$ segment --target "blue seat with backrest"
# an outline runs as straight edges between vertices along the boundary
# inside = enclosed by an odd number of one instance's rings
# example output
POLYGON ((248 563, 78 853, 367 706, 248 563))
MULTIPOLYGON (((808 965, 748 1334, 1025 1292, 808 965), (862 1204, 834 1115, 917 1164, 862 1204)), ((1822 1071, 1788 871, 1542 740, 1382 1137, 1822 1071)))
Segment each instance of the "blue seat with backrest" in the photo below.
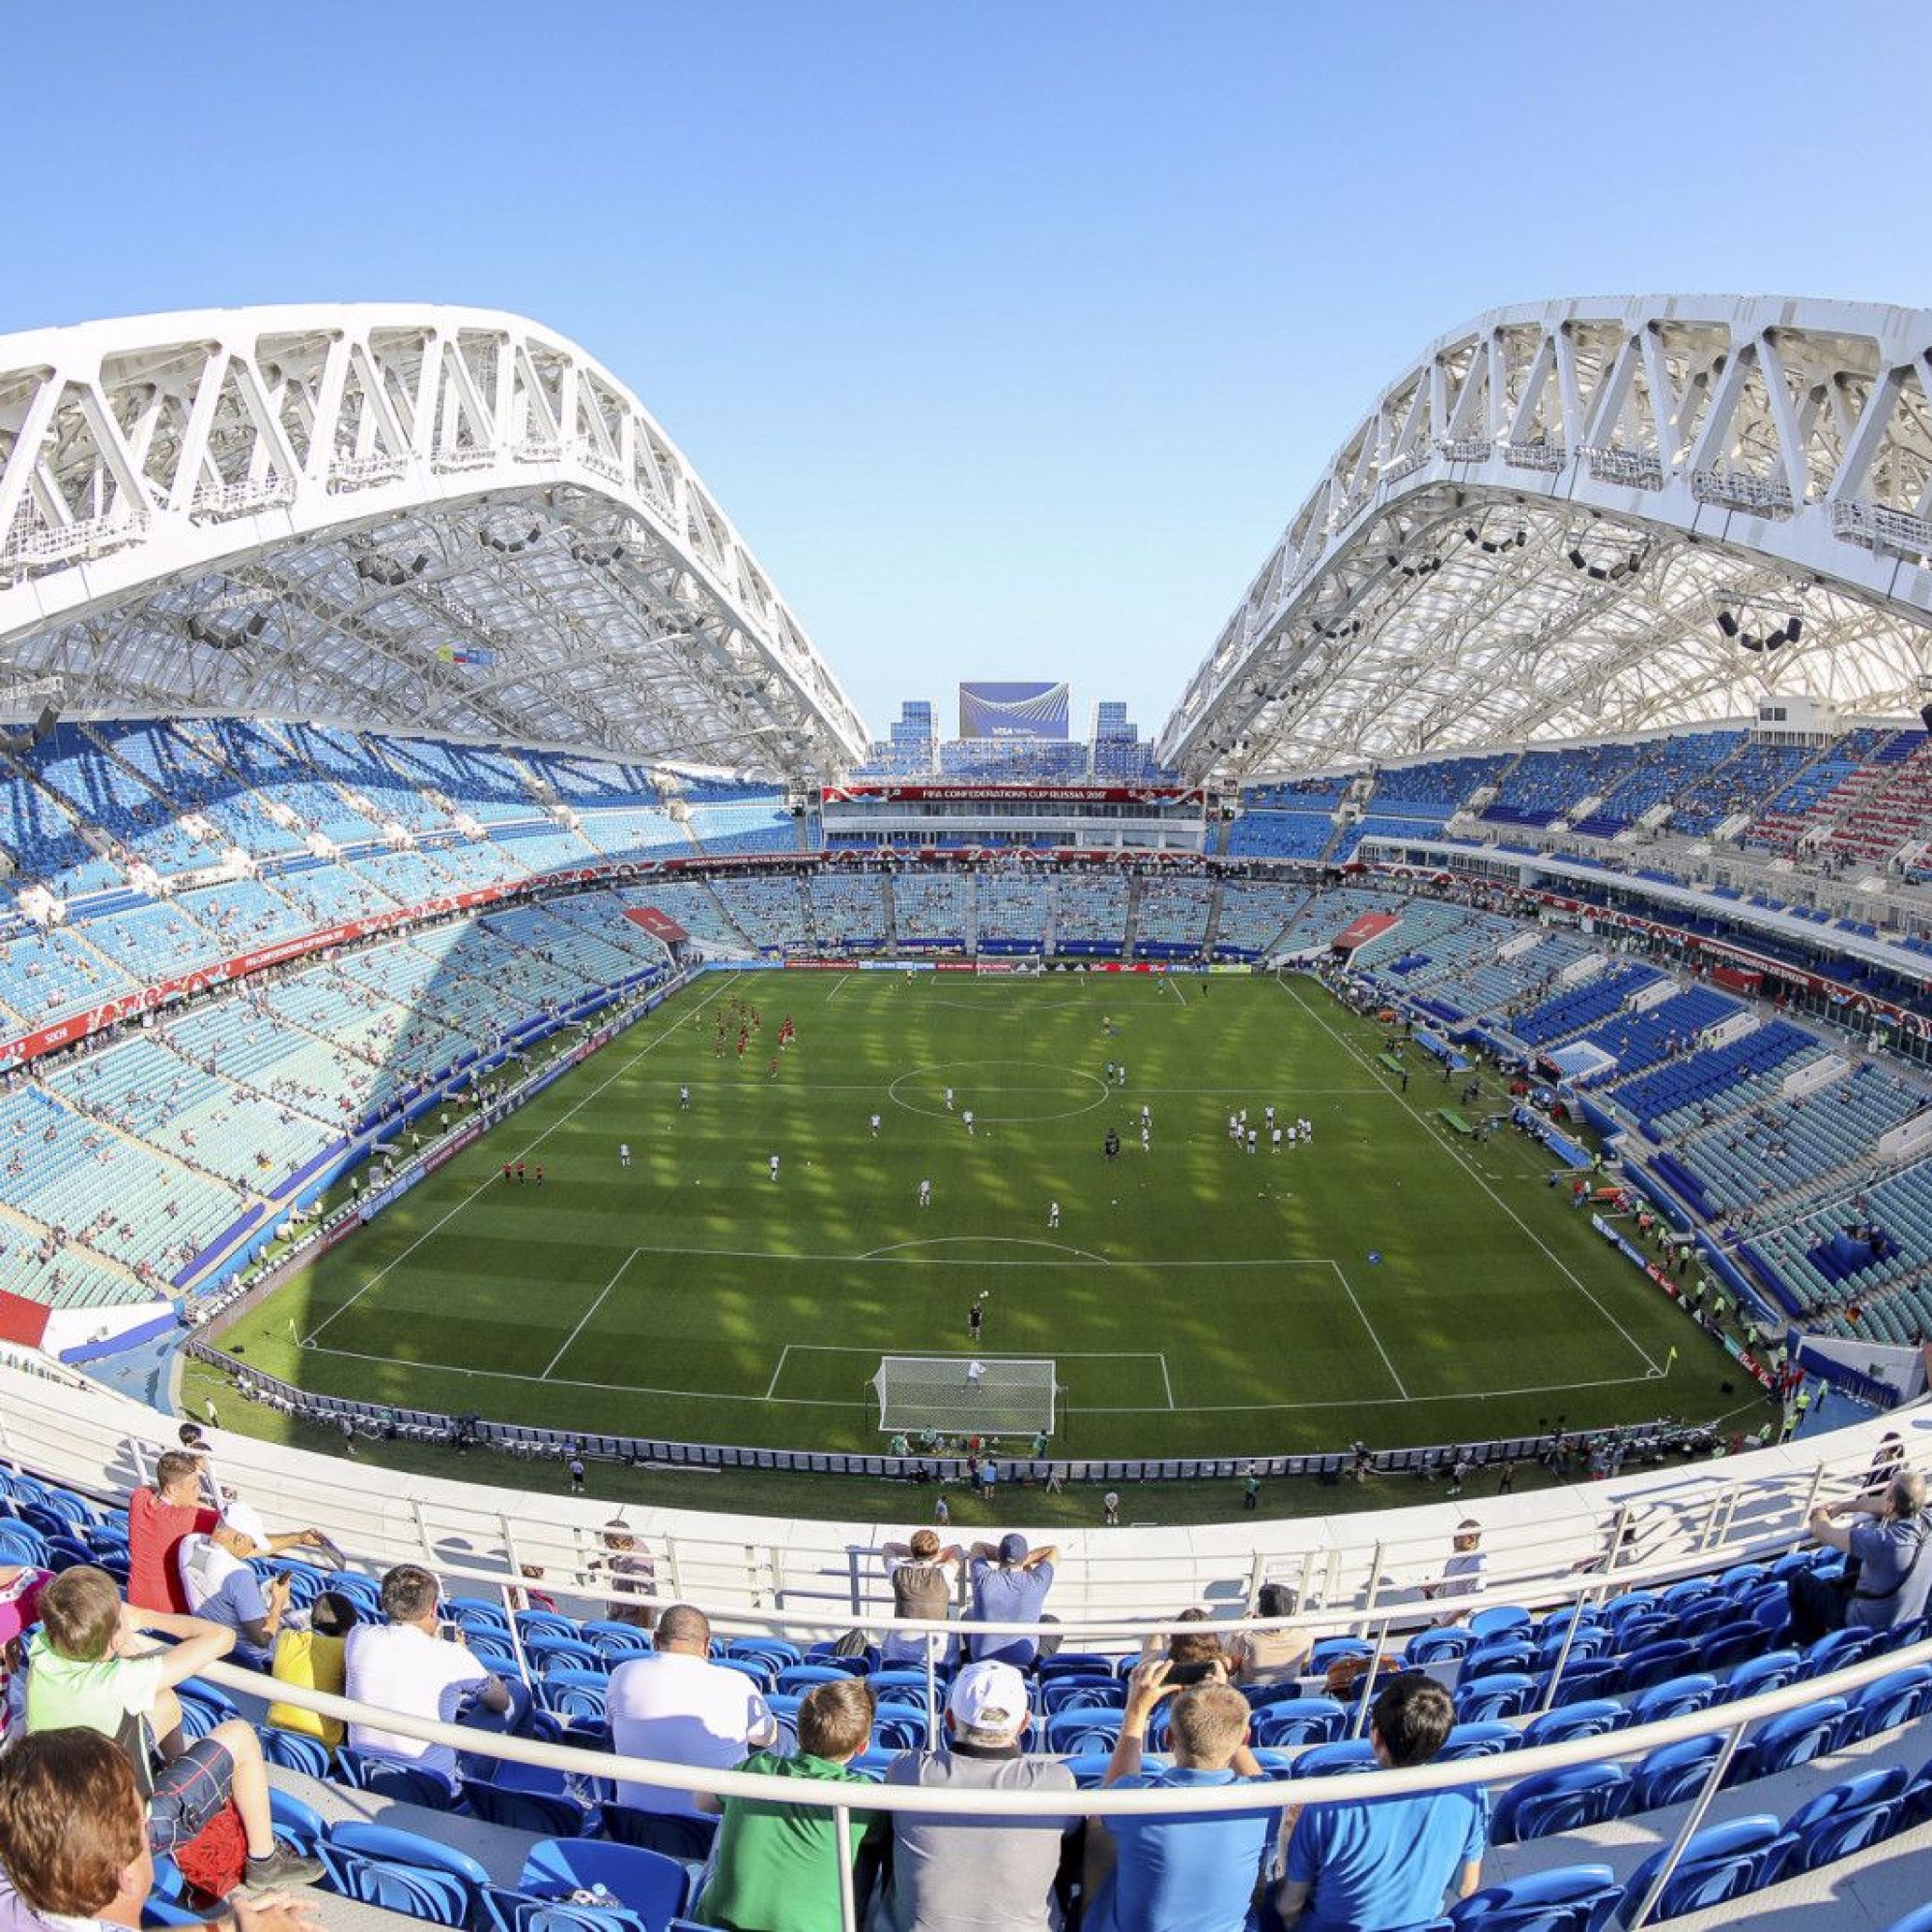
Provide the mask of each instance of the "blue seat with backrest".
POLYGON ((573 1891, 604 1887, 618 1904, 634 1914, 653 1932, 659 1932, 687 1908, 691 1878, 684 1863, 674 1857, 634 1845, 596 1839, 548 1839, 529 1850, 519 1878, 519 1889, 526 1893, 567 1899, 573 1891))
MULTIPOLYGON (((1039 1696, 1042 1709, 1048 1715, 1066 1710, 1121 1710, 1124 1708, 1125 1686, 1116 1678, 1064 1677, 1039 1685, 1039 1696)), ((923 1707, 924 1697, 924 1686, 923 1676, 916 1686, 916 1694, 923 1707)))
POLYGON ((1042 1748, 1052 1753, 1070 1754, 1096 1747, 1111 1750, 1120 1736, 1123 1713, 1120 1712, 1077 1710, 1055 1713, 1046 1718, 1042 1748))
POLYGON ((1777 1690, 1796 1680, 1803 1661, 1796 1650, 1787 1648, 1765 1652, 1739 1664, 1725 1684, 1723 1701, 1730 1702, 1777 1690))
POLYGON ((1928 1902, 1894 1920, 1883 1932, 1932 1932, 1932 1902, 1928 1902))
POLYGON ((1701 1634, 1697 1641, 1697 1661, 1708 1671, 1722 1673, 1761 1654, 1767 1634, 1754 1621, 1747 1620, 1728 1622, 1701 1634))
POLYGON ((612 1663, 623 1662, 632 1657, 652 1653, 654 1647, 651 1634, 638 1626, 610 1620, 588 1619, 580 1627, 582 1640, 595 1648, 606 1661, 612 1663))
POLYGON ((561 1719, 601 1722, 606 1719, 609 1679, 603 1672, 567 1668, 546 1671, 535 1688, 535 1694, 541 1706, 561 1719))
POLYGON ((1341 1707, 1330 1698, 1294 1698, 1262 1706, 1253 1717, 1254 1743, 1271 1748, 1327 1744, 1341 1737, 1348 1719, 1341 1707))
POLYGON ((1461 1658, 1476 1644, 1474 1633, 1463 1627, 1447 1626, 1420 1632, 1407 1640, 1403 1655, 1405 1665, 1417 1668, 1439 1662, 1461 1658))
POLYGON ((352 1820, 335 1825, 316 1849, 330 1888, 360 1902, 455 1928, 469 1925, 480 1912, 489 1875, 473 1858, 413 1833, 352 1820))
POLYGON ((1529 1609, 1516 1605, 1492 1605, 1475 1610, 1468 1619, 1470 1629, 1479 1641, 1508 1631, 1528 1631, 1534 1623, 1529 1609))
POLYGON ((1868 1771, 1814 1796, 1790 1815, 1783 1829, 1795 1841, 1782 1875, 1795 1876, 1861 1851, 1889 1836, 1900 1822, 1909 1775, 1903 1766, 1893 1766, 1868 1771))
POLYGON ((330 1751, 319 1738, 262 1724, 257 1731, 266 1762, 326 1781, 330 1776, 330 1751))
POLYGON ((696 1816, 654 1812, 608 1803, 601 1807, 602 1833, 613 1842, 649 1849, 683 1861, 703 1862, 708 1859, 720 1821, 717 1816, 696 1816))
POLYGON ((1522 1732, 1512 1724, 1494 1719, 1455 1723, 1436 1755, 1438 1760, 1456 1760, 1503 1754, 1520 1747, 1522 1732))
POLYGON ((1893 1672, 1863 1687, 1850 1700, 1852 1719, 1850 1735, 1863 1739, 1912 1721, 1924 1714, 1932 1700, 1932 1667, 1920 1665, 1893 1672))
MULTIPOLYGON (((853 1673, 834 1663, 816 1661, 788 1666, 779 1676, 775 1686, 767 1684, 766 1689, 776 1689, 779 1692, 801 1695, 816 1685, 848 1681, 853 1673)), ((744 1660, 722 1660, 728 1667, 745 1668, 744 1660)), ((747 1674, 757 1675, 754 1669, 747 1674)))
POLYGON ((1524 1748, 1607 1734, 1624 1726, 1629 1720, 1629 1710, 1612 1699, 1596 1699, 1562 1705, 1530 1719, 1521 1731, 1524 1748))
POLYGON ((1600 1932, 1624 1895, 1608 1865, 1587 1864, 1548 1869, 1487 1887, 1451 1906, 1450 1924, 1473 1932, 1600 1932))
POLYGON ((454 1809, 458 1796, 455 1780, 431 1767, 362 1753, 343 1746, 336 1753, 338 1776, 351 1787, 439 1811, 454 1809))
POLYGON ((1825 1697, 1769 1719, 1740 1747, 1724 1780, 1729 1786, 1794 1768, 1833 1749, 1849 1707, 1842 1697, 1825 1697))
MULTIPOLYGON (((1755 1814, 1698 1831, 1691 1836, 1651 1917, 1653 1922, 1721 1904, 1775 1882, 1793 1842, 1781 1831, 1778 1820, 1768 1814, 1755 1814)), ((1670 1855, 1668 1844, 1640 1863, 1627 1886, 1618 1916, 1628 1926, 1670 1855)))
POLYGON ((1366 1739, 1342 1741, 1312 1747, 1294 1760, 1293 1776, 1297 1778, 1332 1776, 1374 1769, 1378 1763, 1373 1745, 1366 1739))
POLYGON ((1717 1676, 1707 1673, 1698 1673, 1669 1679, 1652 1686, 1635 1698, 1631 1706, 1633 1725, 1640 1725, 1661 1721, 1671 1717, 1690 1714, 1707 1708, 1718 1700, 1719 1688, 1717 1676))
POLYGON ((1632 1790, 1628 1809, 1635 1813, 1669 1806, 1688 1801, 1702 1788, 1724 1746, 1720 1736, 1705 1736, 1658 1747, 1642 1758, 1632 1773, 1632 1790))
POLYGON ((1554 1704, 1558 1707, 1610 1696, 1621 1688, 1623 1668, 1620 1659, 1605 1657, 1586 1657, 1577 1661, 1573 1654, 1555 1687, 1554 1704))
POLYGON ((1631 1779, 1621 1766, 1586 1763, 1530 1776, 1506 1790, 1497 1801, 1490 1832, 1491 1843, 1501 1845, 1588 1827, 1621 1815, 1630 1796, 1631 1779))
POLYGON ((1805 1650, 1799 1675, 1806 1679, 1815 1678, 1844 1668, 1863 1660, 1875 1647, 1876 1634, 1867 1629, 1847 1628, 1832 1632, 1815 1641, 1805 1650))
POLYGON ((271 1825, 275 1838, 306 1856, 314 1856, 316 1847, 327 1834, 327 1826, 319 1814, 301 1800, 286 1790, 271 1786, 270 1793, 271 1825))
POLYGON ((1456 1710, 1459 1722, 1482 1722, 1519 1716, 1528 1710, 1542 1686, 1537 1678, 1521 1672, 1498 1672, 1460 1685, 1456 1692, 1456 1710))
POLYGON ((1536 1658, 1536 1647, 1529 1642, 1504 1637, 1476 1643, 1461 1660, 1457 1680, 1459 1687, 1477 1678, 1498 1672, 1522 1672, 1529 1669, 1536 1658))
POLYGON ((574 1836, 582 1834, 589 1826, 589 1809, 570 1793, 523 1789, 480 1779, 465 1778, 461 1786, 462 1797, 471 1813, 491 1824, 542 1836, 574 1836))
POLYGON ((1623 1659, 1622 1687, 1626 1693, 1634 1693, 1682 1674, 1696 1662, 1696 1648, 1689 1639, 1670 1637, 1647 1643, 1626 1654, 1623 1659))

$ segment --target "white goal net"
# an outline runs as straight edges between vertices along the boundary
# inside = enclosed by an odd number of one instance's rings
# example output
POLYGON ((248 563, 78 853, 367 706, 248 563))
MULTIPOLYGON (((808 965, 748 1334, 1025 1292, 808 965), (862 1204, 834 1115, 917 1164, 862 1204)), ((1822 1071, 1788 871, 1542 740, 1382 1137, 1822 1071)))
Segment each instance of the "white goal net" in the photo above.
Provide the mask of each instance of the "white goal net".
POLYGON ((961 1355, 928 1356, 885 1355, 872 1381, 879 1395, 881 1432, 915 1434, 925 1430, 942 1435, 1054 1433, 1058 1388, 1054 1360, 961 1355))

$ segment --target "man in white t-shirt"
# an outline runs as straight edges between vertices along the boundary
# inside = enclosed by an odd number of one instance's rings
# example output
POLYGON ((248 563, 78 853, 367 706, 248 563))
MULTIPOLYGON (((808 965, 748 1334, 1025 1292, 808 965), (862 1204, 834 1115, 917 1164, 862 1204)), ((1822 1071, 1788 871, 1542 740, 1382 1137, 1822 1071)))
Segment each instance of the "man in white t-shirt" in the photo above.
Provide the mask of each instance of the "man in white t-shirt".
POLYGON ((190 1613, 235 1630, 238 1638, 233 1660, 266 1671, 289 1603, 291 1584, 286 1573, 277 1576, 265 1591, 247 1560, 270 1549, 269 1536, 258 1513, 249 1505, 233 1502, 211 1532, 190 1534, 178 1546, 176 1559, 190 1613))
MULTIPOLYGON (((432 1574, 416 1565, 400 1565, 385 1574, 380 1590, 385 1622, 358 1624, 347 1637, 345 1693, 349 1698, 421 1719, 454 1723, 464 1703, 473 1700, 484 1711, 500 1718, 514 1713, 509 1688, 470 1653, 457 1625, 447 1625, 447 1635, 439 1635, 440 1584, 432 1574)), ((414 1763, 454 1776, 459 1767, 454 1749, 361 1723, 350 1723, 347 1744, 357 1752, 414 1763)))
MULTIPOLYGON (((654 1654, 622 1662, 610 1677, 606 1701, 615 1753, 697 1768, 729 1769, 778 1737, 778 1723, 751 1676, 709 1662, 710 1627, 701 1610, 679 1603, 663 1611, 654 1634, 654 1654)), ((622 1781, 615 1786, 617 1803, 657 1813, 699 1816, 693 1794, 622 1781)))

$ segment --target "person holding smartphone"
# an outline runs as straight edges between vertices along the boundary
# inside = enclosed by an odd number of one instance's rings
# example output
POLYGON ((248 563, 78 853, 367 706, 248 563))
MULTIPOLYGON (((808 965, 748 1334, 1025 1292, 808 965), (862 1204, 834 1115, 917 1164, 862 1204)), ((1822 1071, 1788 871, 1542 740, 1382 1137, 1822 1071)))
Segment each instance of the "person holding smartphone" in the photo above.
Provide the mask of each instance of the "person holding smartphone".
MULTIPOLYGON (((345 1651, 347 1697, 401 1714, 444 1722, 457 1722, 466 1705, 505 1722, 492 1728, 515 1729, 527 1713, 526 1699, 519 1711, 510 1688, 470 1654, 459 1625, 439 1619, 440 1593, 438 1579, 424 1568, 406 1564, 388 1571, 380 1587, 384 1622, 358 1625, 349 1633, 345 1651)), ((359 1752, 411 1763, 455 1777, 459 1770, 458 1753, 448 1746, 435 1745, 361 1722, 349 1725, 349 1747, 359 1752)))

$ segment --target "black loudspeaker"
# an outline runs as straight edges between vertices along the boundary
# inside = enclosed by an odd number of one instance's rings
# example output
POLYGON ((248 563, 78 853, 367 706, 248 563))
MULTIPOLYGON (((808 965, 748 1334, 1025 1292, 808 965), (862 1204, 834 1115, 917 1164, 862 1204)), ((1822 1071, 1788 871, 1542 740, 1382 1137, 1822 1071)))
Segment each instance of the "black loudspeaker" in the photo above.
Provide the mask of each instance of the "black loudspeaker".
POLYGON ((43 708, 32 728, 33 739, 37 743, 50 736, 58 722, 60 714, 58 707, 50 703, 43 708))
POLYGON ((1928 703, 1920 709, 1919 715, 1922 723, 1928 733, 1932 733, 1932 703, 1928 703))

